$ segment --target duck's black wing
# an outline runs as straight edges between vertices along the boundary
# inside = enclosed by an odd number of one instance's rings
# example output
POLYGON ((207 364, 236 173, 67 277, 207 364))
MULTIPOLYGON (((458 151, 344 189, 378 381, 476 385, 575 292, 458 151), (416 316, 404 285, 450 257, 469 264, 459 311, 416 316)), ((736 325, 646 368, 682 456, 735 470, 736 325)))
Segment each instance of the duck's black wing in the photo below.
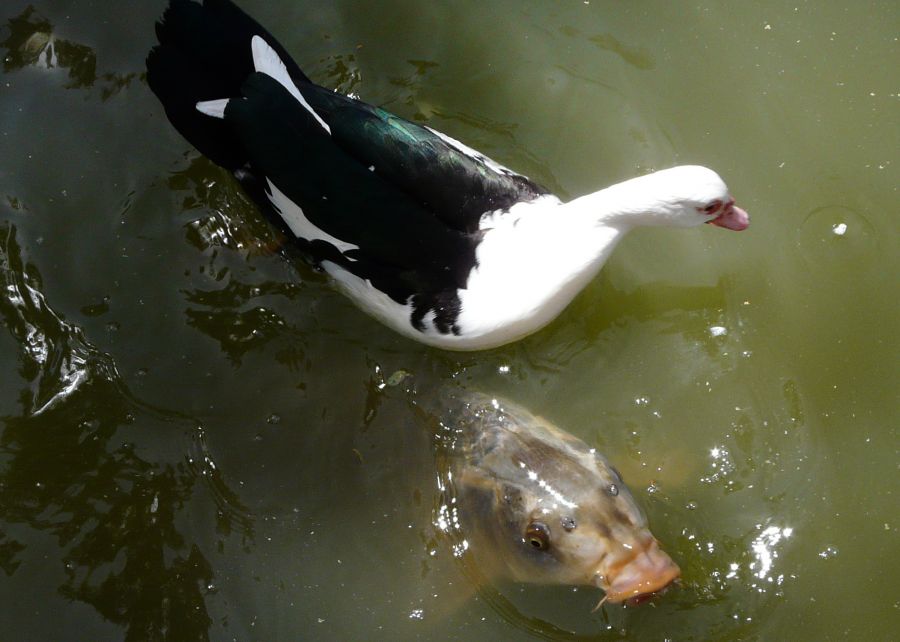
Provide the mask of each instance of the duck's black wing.
POLYGON ((330 126, 334 142, 365 166, 374 168, 374 172, 412 197, 450 226, 463 231, 477 231, 479 220, 484 213, 508 208, 519 202, 532 200, 549 192, 532 181, 500 165, 449 137, 424 126, 406 120, 383 110, 314 85, 303 89, 311 105, 330 126))
POLYGON ((400 303, 416 295, 435 298, 465 285, 479 239, 478 221, 485 212, 503 209, 546 193, 544 189, 442 135, 361 102, 314 85, 267 31, 227 0, 206 0, 202 6, 187 0, 172 0, 156 30, 160 44, 148 55, 148 81, 175 127, 202 153, 238 175, 258 199, 263 193, 288 229, 315 259, 330 261, 369 281, 400 303), (219 101, 220 114, 201 113, 195 105, 205 101, 219 101))
POLYGON ((242 98, 229 100, 224 115, 241 142, 254 173, 263 177, 268 197, 289 230, 316 260, 330 260, 363 278, 367 278, 397 301, 404 302, 411 294, 450 287, 464 287, 468 272, 474 264, 478 235, 457 230, 445 224, 414 199, 346 152, 310 113, 280 84, 267 74, 256 72, 248 77, 242 88, 242 98))

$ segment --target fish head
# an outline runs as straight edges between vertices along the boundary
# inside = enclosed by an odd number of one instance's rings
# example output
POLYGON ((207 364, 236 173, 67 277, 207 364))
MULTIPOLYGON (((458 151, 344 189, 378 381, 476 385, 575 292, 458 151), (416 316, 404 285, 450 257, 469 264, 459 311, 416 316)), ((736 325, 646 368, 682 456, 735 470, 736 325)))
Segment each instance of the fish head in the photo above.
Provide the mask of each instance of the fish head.
POLYGON ((647 520, 618 473, 604 457, 574 437, 523 411, 507 405, 502 408, 502 421, 482 423, 478 440, 482 445, 472 450, 456 480, 463 525, 472 535, 473 552, 487 558, 513 580, 543 584, 594 585, 606 591, 606 601, 617 603, 659 592, 680 576, 680 569, 662 549, 647 527, 647 520))

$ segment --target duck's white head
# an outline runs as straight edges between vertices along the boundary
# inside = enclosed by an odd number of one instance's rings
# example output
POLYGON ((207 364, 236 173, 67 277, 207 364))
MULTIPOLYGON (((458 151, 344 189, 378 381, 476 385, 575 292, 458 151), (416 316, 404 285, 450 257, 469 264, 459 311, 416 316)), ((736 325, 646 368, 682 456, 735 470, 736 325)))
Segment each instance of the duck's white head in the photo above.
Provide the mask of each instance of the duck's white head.
POLYGON ((599 193, 602 197, 601 221, 605 223, 622 223, 631 226, 653 225, 658 226, 692 227, 704 223, 710 223, 724 228, 739 231, 749 226, 749 216, 746 211, 736 206, 724 182, 716 172, 701 166, 685 165, 659 171, 614 185, 599 193))

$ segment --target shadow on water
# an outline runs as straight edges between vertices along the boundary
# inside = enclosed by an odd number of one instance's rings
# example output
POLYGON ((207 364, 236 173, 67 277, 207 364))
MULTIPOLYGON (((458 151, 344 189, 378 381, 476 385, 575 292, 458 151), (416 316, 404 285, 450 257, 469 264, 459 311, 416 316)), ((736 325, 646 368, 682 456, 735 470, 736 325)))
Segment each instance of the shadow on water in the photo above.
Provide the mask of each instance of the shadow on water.
MULTIPOLYGON (((205 602, 215 573, 201 549, 178 532, 177 521, 202 477, 217 496, 219 533, 226 535, 235 530, 252 539, 252 525, 238 499, 203 455, 202 432, 189 417, 147 406, 133 397, 119 378, 113 359, 90 343, 79 328, 63 320, 43 299, 39 271, 24 259, 13 224, 0 224, 0 313, 8 330, 23 348, 18 361, 20 377, 26 383, 20 395, 23 415, 2 417, 0 489, 0 518, 5 526, 24 525, 57 538, 66 581, 57 589, 63 596, 89 604, 106 619, 125 628, 127 640, 167 639, 176 630, 178 639, 207 639, 211 622, 205 602), (197 454, 171 461, 153 461, 142 454, 141 433, 175 430, 197 435, 197 454)), ((5 536, 0 541, 0 569, 13 576, 27 551, 27 545, 5 536)))

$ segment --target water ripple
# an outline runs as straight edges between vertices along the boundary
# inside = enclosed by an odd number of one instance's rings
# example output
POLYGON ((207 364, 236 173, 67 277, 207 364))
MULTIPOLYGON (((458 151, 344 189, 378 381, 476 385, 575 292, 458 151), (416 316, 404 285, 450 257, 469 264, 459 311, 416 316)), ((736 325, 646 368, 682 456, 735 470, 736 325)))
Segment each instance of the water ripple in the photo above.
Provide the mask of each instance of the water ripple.
POLYGON ((186 459, 189 469, 204 481, 217 507, 217 531, 226 536, 236 530, 241 536, 245 545, 253 540, 255 519, 254 515, 240 500, 237 494, 229 487, 208 446, 205 430, 198 425, 191 435, 191 442, 186 459))
POLYGON ((118 380, 118 375, 113 360, 89 342, 79 327, 65 321, 49 306, 40 290, 39 278, 32 266, 25 263, 15 237, 17 231, 12 224, 0 224, 0 287, 4 295, 0 299, 0 311, 11 333, 23 348, 20 365, 23 377, 32 383, 28 395, 27 412, 32 415, 39 415, 56 406, 74 393, 94 375, 111 381, 118 380))

